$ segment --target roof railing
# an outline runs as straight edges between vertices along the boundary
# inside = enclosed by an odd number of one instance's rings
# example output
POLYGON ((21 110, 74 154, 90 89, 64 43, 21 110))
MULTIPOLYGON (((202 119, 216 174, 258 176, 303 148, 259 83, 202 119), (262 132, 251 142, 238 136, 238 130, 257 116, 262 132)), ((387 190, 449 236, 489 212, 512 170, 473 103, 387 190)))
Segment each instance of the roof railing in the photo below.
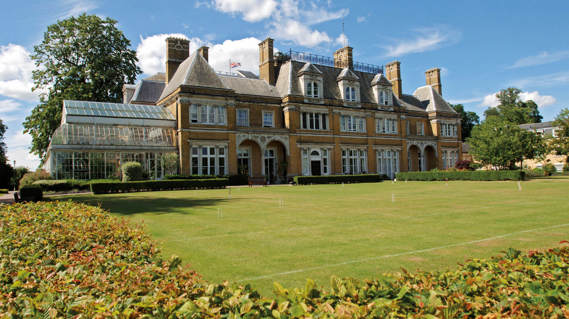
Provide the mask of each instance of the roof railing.
MULTIPOLYGON (((290 60, 309 63, 326 66, 334 67, 334 59, 330 57, 320 55, 306 52, 296 51, 289 49, 289 51, 285 53, 284 52, 280 52, 275 55, 275 60, 282 62, 290 60)), ((358 62, 354 62, 353 65, 354 70, 364 72, 376 74, 379 73, 384 73, 383 66, 376 65, 365 63, 358 62)))

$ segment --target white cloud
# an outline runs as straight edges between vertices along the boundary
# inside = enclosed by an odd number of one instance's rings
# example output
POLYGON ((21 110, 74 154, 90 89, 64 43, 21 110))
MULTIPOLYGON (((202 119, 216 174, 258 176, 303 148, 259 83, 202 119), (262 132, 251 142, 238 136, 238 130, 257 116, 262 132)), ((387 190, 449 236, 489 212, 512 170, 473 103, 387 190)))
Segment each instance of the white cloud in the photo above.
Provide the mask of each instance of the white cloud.
POLYGON ((342 33, 337 37, 339 38, 336 38, 335 42, 343 47, 343 46, 347 46, 349 44, 348 37, 343 33, 342 33))
POLYGON ((491 107, 495 107, 499 105, 500 103, 495 93, 487 95, 483 98, 481 105, 480 103, 481 106, 491 107))
MULTIPOLYGON (((524 102, 531 100, 535 102, 539 107, 545 107, 556 103, 557 101, 554 96, 546 95, 541 95, 537 90, 532 92, 521 92, 519 95, 520 100, 524 102)), ((485 96, 482 100, 480 106, 493 107, 499 106, 500 102, 496 95, 498 93, 494 93, 485 96)))
POLYGON ((531 87, 549 87, 569 84, 569 71, 564 71, 562 72, 558 72, 539 76, 535 76, 523 79, 520 79, 512 82, 512 86, 524 88, 531 87))
POLYGON ((238 13, 242 14, 244 20, 250 22, 257 22, 265 19, 271 16, 278 5, 274 0, 214 0, 214 4, 216 9, 222 12, 229 13, 238 13))
POLYGON ((7 152, 7 156, 10 163, 16 160, 16 167, 24 166, 30 169, 35 170, 39 166, 40 160, 37 156, 29 153, 29 149, 31 145, 32 139, 30 135, 22 133, 24 131, 19 131, 14 135, 6 137, 7 152))
POLYGON ((525 101, 532 100, 540 107, 545 107, 556 103, 556 101, 555 97, 547 95, 540 95, 538 91, 534 91, 532 92, 521 92, 520 95, 520 99, 525 102, 525 101))
POLYGON ((366 22, 367 18, 364 16, 361 16, 357 17, 356 21, 359 23, 361 23, 366 22))
POLYGON ((33 83, 32 76, 32 72, 34 69, 34 64, 30 57, 30 53, 22 46, 13 44, 9 44, 4 46, 0 46, 0 94, 5 96, 23 100, 34 101, 38 99, 37 94, 32 92, 33 83))
POLYGON ((569 50, 564 51, 559 51, 550 53, 546 51, 542 52, 539 54, 534 56, 530 56, 518 59, 514 64, 507 68, 511 69, 532 66, 541 65, 555 62, 569 58, 569 50))
POLYGON ((252 37, 236 40, 227 40, 220 44, 215 44, 210 48, 209 57, 209 61, 215 70, 227 72, 228 70, 229 59, 241 63, 240 69, 258 73, 258 45, 262 40, 252 37))
MULTIPOLYGON (((242 63, 240 69, 258 73, 258 44, 262 41, 253 37, 235 40, 227 40, 219 44, 214 44, 195 37, 190 39, 190 51, 192 52, 204 45, 210 46, 209 57, 209 63, 218 71, 228 72, 229 59, 242 63)), ((142 38, 137 48, 137 55, 139 60, 139 64, 144 73, 150 75, 165 71, 165 39, 170 36, 174 36, 182 38, 188 39, 184 34, 160 34, 142 38)))
POLYGON ((187 39, 189 38, 183 34, 159 34, 143 38, 144 37, 140 36, 140 41, 136 51, 139 61, 139 65, 143 72, 143 73, 151 75, 160 72, 164 72, 165 68, 165 54, 166 48, 165 41, 169 36, 187 39))
POLYGON ((73 16, 77 16, 81 14, 86 13, 95 9, 99 6, 95 1, 91 0, 60 0, 60 6, 64 8, 64 12, 62 13, 60 18, 67 18, 73 16))
POLYGON ((13 112, 14 111, 18 110, 18 109, 21 105, 20 103, 14 100, 10 99, 6 100, 0 100, 0 114, 2 114, 2 118, 4 118, 5 113, 13 112))
POLYGON ((460 32, 451 29, 446 27, 428 27, 414 30, 418 34, 414 39, 402 40, 397 41, 395 44, 383 46, 386 50, 385 57, 398 57, 412 53, 417 53, 434 50, 446 45, 447 45, 457 42, 461 36, 460 32))
POLYGON ((268 20, 266 26, 272 36, 280 40, 290 41, 303 46, 312 47, 325 43, 329 43, 333 40, 326 32, 317 30, 311 26, 328 21, 339 19, 344 17, 349 14, 349 9, 342 9, 335 11, 328 10, 324 8, 318 3, 314 1, 292 0, 214 0, 214 6, 219 11, 232 14, 240 14, 245 21, 250 22, 259 22, 264 20, 268 20))

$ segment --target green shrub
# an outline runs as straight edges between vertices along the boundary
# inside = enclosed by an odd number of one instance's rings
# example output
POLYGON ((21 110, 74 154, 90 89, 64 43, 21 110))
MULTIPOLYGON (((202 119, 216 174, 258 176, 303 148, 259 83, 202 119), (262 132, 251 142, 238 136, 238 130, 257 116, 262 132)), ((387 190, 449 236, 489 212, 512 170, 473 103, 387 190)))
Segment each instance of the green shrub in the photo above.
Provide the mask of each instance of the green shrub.
POLYGON ((25 186, 19 189, 18 196, 19 194, 19 200, 24 201, 41 201, 43 198, 43 192, 41 188, 41 187, 35 185, 31 185, 29 186, 25 186))
POLYGON ((541 177, 545 176, 545 171, 541 168, 536 168, 532 169, 528 169, 524 170, 525 176, 530 178, 537 177, 541 177))
POLYGON ((219 176, 211 175, 167 175, 166 174, 165 179, 170 180, 174 180, 193 179, 208 179, 219 178, 219 176))
POLYGON ((122 180, 123 182, 134 181, 140 181, 144 179, 144 173, 145 173, 142 166, 139 162, 125 162, 121 167, 122 176, 122 180))
POLYGON ((523 180, 525 175, 523 171, 515 170, 479 170, 477 171, 434 171, 412 172, 399 172, 396 176, 397 180, 422 181, 434 181, 457 180, 487 181, 510 180, 523 180))
POLYGON ((520 252, 509 248, 503 256, 486 259, 472 259, 454 269, 441 272, 407 272, 378 275, 372 280, 343 279, 332 277, 329 290, 319 287, 310 279, 303 288, 287 289, 275 282, 273 296, 262 296, 248 284, 209 283, 181 265, 182 261, 175 257, 165 261, 154 243, 139 225, 130 224, 126 219, 116 218, 101 209, 69 201, 0 205, 2 252, 0 256, 0 311, 6 318, 71 318, 99 318, 106 317, 131 318, 423 318, 563 318, 569 311, 567 304, 569 285, 569 247, 559 247, 543 251, 520 252))
POLYGON ((239 174, 237 175, 231 175, 228 177, 229 185, 235 186, 240 185, 248 185, 249 179, 249 175, 239 174))
POLYGON ((90 184, 91 190, 94 194, 114 193, 123 192, 121 193, 129 192, 152 191, 176 190, 193 189, 204 189, 223 188, 228 185, 228 179, 224 178, 216 178, 212 179, 205 179, 199 180, 195 179, 191 180, 173 180, 151 181, 112 182, 94 182, 90 184))
POLYGON ((9 193, 9 190, 7 189, 0 189, 0 194, 5 194, 9 193))
POLYGON ((382 182, 382 176, 375 174, 361 174, 359 175, 339 175, 317 176, 294 176, 294 183, 300 185, 314 184, 347 183, 354 183, 377 182, 382 182))
POLYGON ((569 163, 565 163, 563 167, 563 172, 567 173, 568 171, 569 173, 569 163))
POLYGON ((547 177, 553 175, 557 171, 554 165, 550 163, 546 163, 548 164, 544 165, 543 169, 547 177))
POLYGON ((50 180, 53 178, 52 177, 49 173, 44 170, 37 170, 34 172, 30 172, 23 175, 19 182, 19 188, 26 186, 32 185, 35 181, 42 180, 50 180))

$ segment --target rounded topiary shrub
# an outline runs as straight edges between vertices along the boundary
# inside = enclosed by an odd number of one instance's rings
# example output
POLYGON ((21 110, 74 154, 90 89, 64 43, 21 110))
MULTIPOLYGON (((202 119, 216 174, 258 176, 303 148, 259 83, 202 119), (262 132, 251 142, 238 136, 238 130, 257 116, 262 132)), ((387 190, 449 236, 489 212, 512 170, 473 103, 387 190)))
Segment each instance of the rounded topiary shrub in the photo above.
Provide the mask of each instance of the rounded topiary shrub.
POLYGON ((123 182, 132 181, 137 181, 144 180, 144 171, 142 165, 138 162, 126 162, 121 166, 122 176, 122 180, 123 182))

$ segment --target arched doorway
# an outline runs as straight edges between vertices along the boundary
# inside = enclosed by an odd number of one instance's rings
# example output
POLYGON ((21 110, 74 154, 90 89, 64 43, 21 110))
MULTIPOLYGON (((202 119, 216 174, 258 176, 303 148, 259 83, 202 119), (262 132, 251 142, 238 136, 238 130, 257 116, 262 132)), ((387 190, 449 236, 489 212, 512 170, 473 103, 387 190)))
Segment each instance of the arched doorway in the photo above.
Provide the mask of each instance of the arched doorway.
POLYGON ((408 171, 419 171, 423 170, 422 164, 423 160, 421 151, 418 146, 414 145, 409 146, 408 155, 408 171))
POLYGON ((425 161, 425 169, 428 170, 436 169, 437 167, 437 163, 436 152, 434 148, 432 146, 428 145, 429 146, 426 146, 424 150, 425 161))
POLYGON ((238 174, 246 175, 252 177, 263 177, 262 164, 262 155, 261 148, 255 141, 249 140, 245 140, 238 146, 237 151, 237 166, 238 174))
POLYGON ((273 141, 268 142, 263 152, 263 173, 268 183, 273 184, 281 183, 286 182, 288 165, 286 149, 283 144, 279 141, 273 141))

